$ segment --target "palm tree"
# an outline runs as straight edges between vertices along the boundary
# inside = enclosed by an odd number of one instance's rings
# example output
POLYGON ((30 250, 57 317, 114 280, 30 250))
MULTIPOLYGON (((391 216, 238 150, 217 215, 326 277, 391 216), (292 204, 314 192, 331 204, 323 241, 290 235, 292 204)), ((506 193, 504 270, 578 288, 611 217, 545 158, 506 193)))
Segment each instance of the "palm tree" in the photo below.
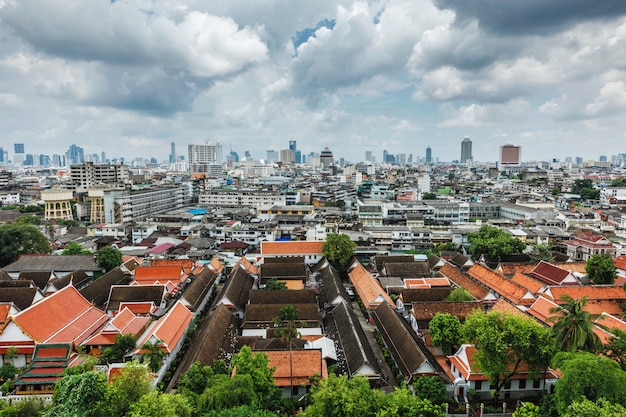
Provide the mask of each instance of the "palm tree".
POLYGON ((159 371, 163 363, 163 360, 166 354, 161 348, 162 346, 162 340, 157 340, 154 342, 146 342, 140 347, 144 351, 141 355, 142 362, 148 361, 151 371, 155 373, 159 371))
POLYGON ((583 309, 588 300, 586 296, 578 300, 574 299, 567 294, 563 294, 561 298, 565 303, 557 307, 550 309, 550 313, 555 314, 547 319, 550 322, 554 322, 554 326, 551 329, 551 333, 555 338, 557 348, 562 351, 569 352, 574 352, 580 350, 594 353, 600 348, 601 344, 599 337, 594 332, 594 321, 599 315, 589 313, 583 309))
POLYGON ((290 362, 290 375, 291 397, 293 399, 293 370, 292 347, 292 339, 301 337, 297 329, 299 327, 305 327, 306 323, 300 320, 298 310, 294 305, 287 305, 279 311, 278 316, 273 319, 274 325, 279 328, 275 331, 276 335, 280 336, 283 342, 287 343, 289 348, 290 362))

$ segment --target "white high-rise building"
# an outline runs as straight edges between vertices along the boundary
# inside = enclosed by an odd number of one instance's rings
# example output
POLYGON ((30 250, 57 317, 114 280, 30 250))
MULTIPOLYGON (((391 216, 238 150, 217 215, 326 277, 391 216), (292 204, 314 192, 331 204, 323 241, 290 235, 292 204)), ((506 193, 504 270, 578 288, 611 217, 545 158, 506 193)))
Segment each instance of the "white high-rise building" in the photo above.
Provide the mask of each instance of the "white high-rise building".
POLYGON ((218 148, 219 144, 215 144, 209 141, 207 143, 198 145, 192 144, 188 144, 188 159, 189 169, 191 173, 214 173, 221 172, 221 164, 218 159, 218 148))

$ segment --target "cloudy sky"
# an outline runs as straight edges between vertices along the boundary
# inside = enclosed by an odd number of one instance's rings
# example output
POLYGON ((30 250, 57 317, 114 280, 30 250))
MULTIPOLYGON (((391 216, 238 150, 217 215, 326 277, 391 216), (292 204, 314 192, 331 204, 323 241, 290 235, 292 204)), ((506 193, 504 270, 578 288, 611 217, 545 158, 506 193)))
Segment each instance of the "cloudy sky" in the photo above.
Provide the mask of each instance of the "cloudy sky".
POLYGON ((25 143, 26 153, 62 154, 73 143, 83 146, 88 154, 106 151, 108 157, 154 157, 166 160, 173 140, 180 154, 185 154, 187 144, 220 141, 226 149, 265 159, 266 149, 286 149, 289 139, 295 139, 303 153, 319 152, 327 145, 336 156, 356 162, 370 149, 379 161, 384 150, 424 157, 426 146, 431 146, 434 156, 446 161, 460 158, 460 143, 465 134, 472 138, 475 160, 496 161, 500 144, 521 144, 523 160, 578 156, 593 159, 626 151, 626 0, 535 0, 513 1, 487 0, 197 0, 0 0, 0 144, 12 156, 14 143, 25 143))

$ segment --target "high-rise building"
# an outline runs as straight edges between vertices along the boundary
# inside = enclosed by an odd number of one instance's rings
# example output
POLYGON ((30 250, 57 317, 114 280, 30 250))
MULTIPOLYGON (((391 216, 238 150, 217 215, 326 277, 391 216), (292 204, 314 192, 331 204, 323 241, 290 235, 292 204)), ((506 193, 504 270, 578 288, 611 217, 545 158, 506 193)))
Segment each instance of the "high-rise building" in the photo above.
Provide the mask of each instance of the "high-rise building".
POLYGON ((387 150, 383 150, 382 158, 382 162, 385 163, 387 163, 388 156, 388 152, 387 150))
POLYGON ((461 156, 460 163, 464 164, 468 164, 468 161, 473 161, 472 148, 472 142, 468 136, 465 136, 461 143, 461 156))
POLYGON ((188 144, 188 157, 189 169, 191 173, 207 173, 214 174, 222 171, 221 163, 218 162, 217 155, 217 144, 214 144, 209 141, 205 144, 188 144))
POLYGON ((106 163, 107 162, 106 159, 106 154, 103 150, 101 153, 101 161, 102 163, 106 163))
POLYGON ((607 162, 608 160, 607 156, 605 155, 600 155, 599 160, 601 162, 607 162))
POLYGON ((72 144, 66 153, 67 162, 71 165, 76 165, 81 164, 85 162, 84 149, 74 144, 72 144))
POLYGON ((175 163, 177 160, 175 143, 173 142, 171 142, 171 150, 169 158, 169 163, 175 163))
POLYGON ((23 164, 25 160, 25 157, 24 152, 25 152, 23 143, 15 143, 14 146, 14 153, 13 162, 17 164, 23 164))
POLYGON ((297 150, 297 144, 296 140, 290 140, 289 143, 289 149, 295 154, 297 150))
POLYGON ((372 162, 372 155, 373 157, 372 151, 369 151, 369 150, 365 152, 365 161, 372 162))
POLYGON ((4 158, 4 151, 2 147, 0 147, 0 163, 2 163, 6 162, 4 158))
POLYGON ((330 151, 328 147, 325 147, 322 151, 320 155, 320 160, 321 166, 325 168, 333 165, 334 161, 333 155, 331 151, 330 151))
POLYGON ((275 150, 268 149, 266 152, 266 163, 278 162, 279 160, 279 152, 275 150))
POLYGON ((218 140, 215 144, 216 154, 216 158, 217 164, 222 164, 223 162, 223 149, 222 145, 218 140))
POLYGON ((25 152, 25 148, 23 143, 15 143, 14 146, 14 154, 24 154, 25 152))
POLYGON ((426 153, 425 160, 426 158, 426 163, 431 163, 432 161, 432 149, 429 147, 427 147, 426 149, 426 153))
POLYGON ((285 163, 295 163, 295 153, 290 149, 284 149, 280 151, 280 162, 285 163))
POLYGON ((508 168, 515 167, 519 167, 521 164, 521 146, 516 146, 512 144, 507 144, 500 147, 499 168, 502 170, 508 168))

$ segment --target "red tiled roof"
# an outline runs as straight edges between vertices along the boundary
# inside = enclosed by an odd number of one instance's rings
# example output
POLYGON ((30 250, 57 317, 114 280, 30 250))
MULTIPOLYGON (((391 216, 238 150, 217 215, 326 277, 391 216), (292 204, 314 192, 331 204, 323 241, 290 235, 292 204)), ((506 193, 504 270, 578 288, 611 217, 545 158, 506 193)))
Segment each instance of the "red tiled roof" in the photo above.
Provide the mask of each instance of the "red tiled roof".
POLYGON ((194 266, 194 262, 190 259, 155 259, 151 261, 151 267, 159 267, 172 266, 170 267, 178 266, 179 270, 183 270, 185 274, 189 274, 194 266))
POLYGON ((443 267, 441 267, 439 271, 451 280, 458 286, 463 288, 478 300, 482 300, 489 294, 489 289, 469 277, 448 262, 446 261, 443 267))
POLYGON ((48 341, 74 343, 79 344, 85 340, 101 326, 106 322, 107 318, 106 314, 89 303, 71 284, 17 314, 14 319, 19 326, 37 342, 42 343, 48 341))
POLYGON ((562 303, 561 296, 565 294, 574 299, 580 299, 586 296, 590 300, 619 300, 626 301, 626 293, 622 287, 613 285, 587 285, 583 286, 552 286, 548 288, 555 302, 562 303))
POLYGON ((549 285, 564 285, 564 283, 568 285, 580 285, 570 272, 566 270, 544 261, 540 261, 536 266, 529 274, 533 277, 549 285))
POLYGON ((531 295, 527 289, 516 283, 501 276, 490 269, 480 264, 474 264, 467 272, 468 275, 485 285, 508 300, 516 304, 531 304, 534 300, 534 296, 531 295))
POLYGON ((511 277, 511 281, 512 281, 525 288, 526 288, 534 294, 536 295, 541 289, 545 287, 545 284, 524 274, 520 273, 516 273, 511 277))
POLYGON ((503 263, 498 266, 501 268, 503 275, 512 275, 520 273, 524 274, 530 272, 536 265, 532 263, 503 263))
POLYGON ((626 322, 610 314, 602 313, 600 317, 594 321, 595 323, 611 331, 613 329, 618 329, 626 333, 626 322))
POLYGON ((557 315, 560 313, 553 313, 549 310, 553 309, 558 308, 558 305, 552 301, 540 295, 535 302, 531 305, 527 312, 543 323, 551 326, 555 323, 547 318, 557 315))
POLYGON ((273 242, 263 241, 261 244, 261 251, 262 255, 322 255, 322 247, 324 243, 323 241, 299 241, 273 242))
POLYGON ((522 311, 504 299, 499 299, 492 307, 490 311, 495 311, 507 313, 519 316, 527 317, 522 311))
POLYGON ((347 273, 359 296, 367 308, 375 308, 382 303, 386 301, 391 305, 396 305, 372 274, 367 271, 359 261, 352 265, 352 269, 347 273))
POLYGON ((162 282, 167 280, 176 281, 181 281, 181 278, 184 277, 183 282, 186 277, 182 270, 181 265, 176 265, 174 266, 143 266, 135 268, 134 280, 139 283, 152 283, 158 280, 162 282))
POLYGON ((303 350, 292 350, 292 366, 290 366, 290 351, 256 351, 255 354, 263 353, 269 358, 269 366, 276 368, 273 375, 275 385, 279 387, 287 387, 291 386, 293 377, 293 386, 297 386, 304 385, 308 386, 312 385, 310 378, 317 375, 323 378, 328 378, 328 373, 325 360, 323 360, 321 350, 317 349, 307 349, 303 350), (293 370, 293 375, 289 372, 291 367, 293 370))
POLYGON ((626 270, 626 257, 625 255, 621 255, 614 259, 614 261, 615 267, 622 270, 626 270))
MULTIPOLYGON (((157 320, 154 324, 142 337, 138 342, 136 346, 141 346, 152 338, 156 338, 162 342, 163 350, 167 353, 171 353, 177 344, 184 335, 193 317, 193 313, 178 300, 173 307, 163 316, 157 320)), ((139 349, 136 353, 141 353, 139 349)))

